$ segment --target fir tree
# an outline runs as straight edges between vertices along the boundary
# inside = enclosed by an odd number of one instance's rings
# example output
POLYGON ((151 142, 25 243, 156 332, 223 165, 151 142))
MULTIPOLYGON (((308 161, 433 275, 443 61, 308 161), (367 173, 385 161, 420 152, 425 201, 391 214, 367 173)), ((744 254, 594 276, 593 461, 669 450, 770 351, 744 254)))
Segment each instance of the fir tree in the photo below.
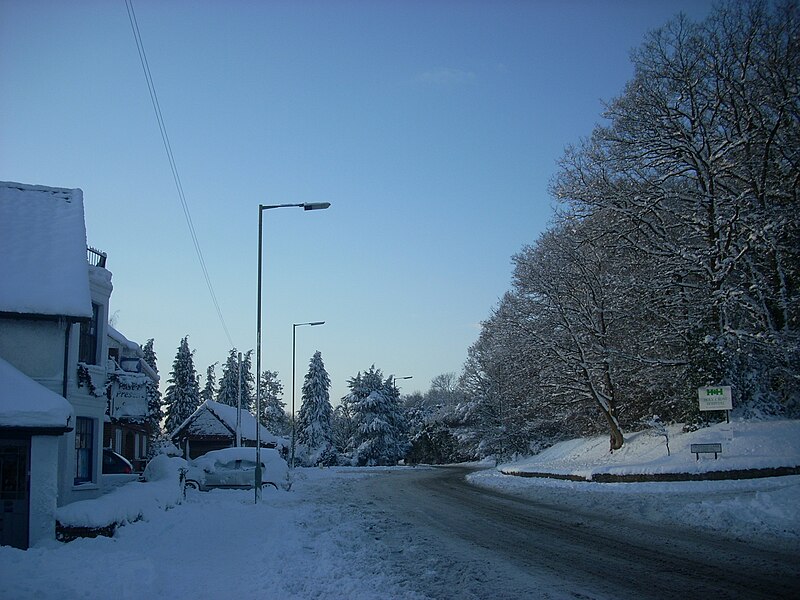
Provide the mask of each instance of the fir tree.
POLYGON ((301 454, 306 464, 313 465, 326 465, 335 464, 336 460, 335 452, 333 448, 332 409, 329 397, 330 380, 321 357, 321 353, 317 350, 311 359, 302 389, 302 403, 297 424, 297 442, 302 450, 301 454))
POLYGON ((220 379, 216 397, 216 401, 222 404, 236 407, 238 403, 238 363, 237 348, 232 348, 225 363, 222 367, 222 375, 220 379))
POLYGON ((399 399, 399 393, 391 377, 384 381, 380 370, 373 366, 363 374, 359 374, 348 382, 351 392, 347 401, 352 411, 355 428, 353 443, 355 463, 359 465, 393 465, 404 455, 407 447, 403 409, 399 399))
POLYGON ((283 385, 279 380, 277 371, 263 371, 260 384, 261 404, 261 424, 265 426, 271 433, 281 436, 287 435, 290 430, 290 423, 289 418, 285 411, 285 404, 282 400, 283 390, 283 385))
POLYGON ((255 414, 255 377, 252 368, 252 361, 253 349, 243 353, 241 366, 242 372, 241 382, 242 388, 242 408, 255 414))
MULTIPOLYGON (((236 407, 238 403, 239 387, 239 365, 237 348, 232 348, 225 363, 217 394, 217 401, 223 404, 236 407)), ((241 395, 242 401, 242 409, 251 411, 255 395, 254 390, 254 378, 251 368, 252 349, 243 354, 242 361, 241 395)))
POLYGON ((172 432, 186 420, 200 404, 200 394, 197 374, 193 362, 193 351, 189 350, 188 335, 182 339, 175 358, 168 382, 168 386, 164 400, 166 407, 166 428, 168 432, 172 432))
MULTIPOLYGON (((154 452, 156 447, 156 442, 161 435, 161 423, 164 417, 164 413, 162 405, 162 399, 158 381, 149 381, 146 385, 146 392, 148 411, 147 419, 148 423, 148 457, 152 458, 154 452)), ((157 357, 154 348, 154 338, 148 340, 143 348, 143 359, 158 376, 157 357)))
POLYGON ((200 394, 201 403, 209 400, 214 400, 216 396, 216 382, 215 367, 219 363, 215 362, 207 368, 204 387, 200 394))

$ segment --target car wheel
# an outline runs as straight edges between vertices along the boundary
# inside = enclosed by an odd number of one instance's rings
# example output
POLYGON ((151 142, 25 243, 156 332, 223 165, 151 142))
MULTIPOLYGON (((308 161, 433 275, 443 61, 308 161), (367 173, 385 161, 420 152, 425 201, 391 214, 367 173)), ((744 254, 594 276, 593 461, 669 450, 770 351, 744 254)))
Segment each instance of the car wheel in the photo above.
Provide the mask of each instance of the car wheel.
POLYGON ((277 491, 278 487, 275 483, 271 482, 264 482, 262 485, 262 487, 270 486, 274 487, 277 491))
POLYGON ((199 483, 193 480, 187 480, 185 483, 185 487, 186 489, 199 490, 199 483))

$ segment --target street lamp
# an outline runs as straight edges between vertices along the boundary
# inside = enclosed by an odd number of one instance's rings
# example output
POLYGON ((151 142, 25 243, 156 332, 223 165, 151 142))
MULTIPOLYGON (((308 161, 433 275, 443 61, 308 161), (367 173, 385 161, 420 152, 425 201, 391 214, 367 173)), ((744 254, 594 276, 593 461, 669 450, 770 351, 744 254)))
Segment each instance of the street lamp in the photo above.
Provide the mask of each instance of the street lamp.
POLYGON ((295 441, 296 437, 295 404, 295 386, 296 378, 295 374, 296 354, 295 350, 296 346, 296 328, 299 326, 314 326, 323 325, 325 321, 320 321, 316 322, 298 323, 293 324, 292 359, 292 432, 290 465, 293 470, 295 466, 295 441))
POLYGON ((394 386, 397 391, 398 389, 398 394, 399 392, 399 386, 397 385, 397 381, 400 380, 406 380, 411 379, 414 377, 412 376, 394 377, 393 375, 394 386))
POLYGON ((261 483, 262 475, 260 455, 261 432, 260 419, 260 409, 261 350, 262 297, 262 267, 263 211, 276 208, 295 207, 301 208, 305 211, 327 209, 331 204, 327 202, 317 203, 283 204, 275 205, 259 205, 258 216, 258 263, 257 294, 257 329, 256 352, 256 449, 255 486, 255 503, 259 502, 261 498, 261 483))

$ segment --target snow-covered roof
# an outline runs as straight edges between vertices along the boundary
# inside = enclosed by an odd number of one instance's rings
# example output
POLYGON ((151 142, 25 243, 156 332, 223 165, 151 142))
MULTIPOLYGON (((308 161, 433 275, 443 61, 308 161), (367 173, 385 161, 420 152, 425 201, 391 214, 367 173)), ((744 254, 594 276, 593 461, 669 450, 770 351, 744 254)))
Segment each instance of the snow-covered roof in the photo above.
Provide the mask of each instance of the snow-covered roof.
POLYGON ((65 398, 36 382, 18 370, 6 361, 0 357, 0 427, 37 428, 66 428, 73 414, 72 406, 65 398))
POLYGON ((82 193, 80 189, 53 188, 9 182, 0 182, 0 307, 0 312, 91 318, 92 312, 88 273, 87 244, 82 193))
POLYGON ((108 336, 122 347, 132 352, 136 357, 142 357, 143 353, 139 344, 129 340, 120 332, 110 325, 108 325, 107 330, 108 336))
MULTIPOLYGON (((217 435, 226 433, 218 427, 218 423, 222 423, 230 434, 234 434, 236 429, 237 413, 237 408, 209 400, 202 403, 190 417, 173 432, 172 436, 191 424, 193 434, 217 435), (217 419, 207 419, 203 413, 210 413, 217 419)), ((256 418, 246 410, 241 410, 241 438, 252 441, 256 440, 256 418)), ((288 447, 287 441, 274 435, 263 425, 258 425, 261 429, 261 443, 273 443, 279 446, 288 447)))

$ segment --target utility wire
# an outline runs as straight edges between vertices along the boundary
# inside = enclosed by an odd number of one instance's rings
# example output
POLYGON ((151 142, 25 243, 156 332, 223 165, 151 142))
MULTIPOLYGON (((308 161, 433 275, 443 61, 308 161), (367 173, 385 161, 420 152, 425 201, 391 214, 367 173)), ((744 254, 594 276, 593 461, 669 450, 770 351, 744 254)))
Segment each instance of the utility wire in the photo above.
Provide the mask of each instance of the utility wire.
POLYGON ((223 328, 231 347, 235 347, 218 302, 208 271, 194 226, 177 167, 158 100, 155 87, 150 70, 133 5, 133 0, 125 0, 127 10, 141 63, 147 83, 152 105, 154 109, 163 142, 185 218, 209 293, 223 328))

